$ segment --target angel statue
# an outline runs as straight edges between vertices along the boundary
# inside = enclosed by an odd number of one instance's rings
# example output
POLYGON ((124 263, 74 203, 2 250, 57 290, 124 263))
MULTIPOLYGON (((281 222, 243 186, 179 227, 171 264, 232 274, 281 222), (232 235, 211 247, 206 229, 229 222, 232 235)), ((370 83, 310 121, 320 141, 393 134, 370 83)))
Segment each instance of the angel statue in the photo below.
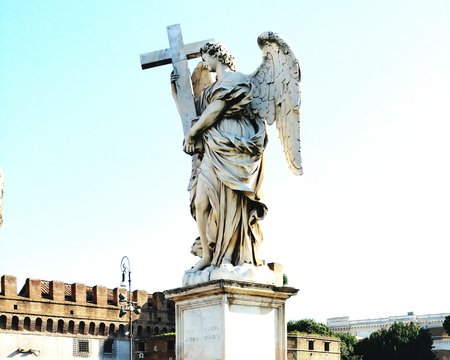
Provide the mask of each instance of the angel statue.
MULTIPOLYGON (((194 158, 189 188, 191 201, 191 212, 198 226, 199 237, 192 250, 202 258, 184 275, 183 286, 218 279, 229 279, 270 283, 274 281, 259 254, 263 238, 259 223, 267 213, 267 207, 261 200, 261 186, 263 178, 264 153, 267 142, 266 124, 276 123, 289 167, 298 175, 302 174, 300 147, 300 92, 299 88, 300 70, 298 61, 286 42, 275 33, 267 32, 260 35, 257 40, 263 54, 261 64, 253 74, 246 75, 236 71, 234 58, 222 44, 209 42, 200 49, 202 60, 195 69, 191 77, 198 118, 193 120, 191 128, 184 137, 183 150, 194 158), (215 80, 210 76, 215 73, 215 80)), ((172 94, 179 108, 176 86, 177 74, 171 73, 172 94)))

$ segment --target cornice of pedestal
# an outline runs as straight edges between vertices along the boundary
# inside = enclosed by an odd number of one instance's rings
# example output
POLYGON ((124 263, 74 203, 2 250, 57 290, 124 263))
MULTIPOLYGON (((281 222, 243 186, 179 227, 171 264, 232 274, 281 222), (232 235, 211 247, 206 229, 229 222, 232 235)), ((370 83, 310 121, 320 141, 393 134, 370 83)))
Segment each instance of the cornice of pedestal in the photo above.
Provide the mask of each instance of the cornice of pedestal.
POLYGON ((192 299, 209 296, 218 295, 232 295, 255 296, 285 301, 298 293, 299 289, 285 286, 279 287, 280 286, 262 284, 229 280, 216 280, 195 285, 167 290, 164 292, 167 299, 170 299, 176 302, 182 300, 192 299))

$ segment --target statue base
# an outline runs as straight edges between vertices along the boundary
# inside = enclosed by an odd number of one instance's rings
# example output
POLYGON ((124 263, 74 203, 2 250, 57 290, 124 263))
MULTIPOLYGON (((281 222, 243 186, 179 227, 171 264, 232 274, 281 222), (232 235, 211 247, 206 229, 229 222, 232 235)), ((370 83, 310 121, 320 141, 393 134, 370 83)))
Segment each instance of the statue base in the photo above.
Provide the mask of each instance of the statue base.
POLYGON ((282 265, 275 263, 271 263, 267 265, 256 266, 251 264, 244 264, 239 266, 227 265, 215 266, 211 265, 203 270, 197 271, 188 270, 185 273, 182 280, 182 286, 185 287, 216 280, 227 280, 249 282, 261 284, 281 286, 283 285, 283 280, 282 265))
POLYGON ((249 359, 286 360, 286 335, 285 304, 286 300, 297 293, 298 289, 253 283, 241 282, 229 280, 217 280, 192 286, 174 289, 165 291, 166 298, 174 301, 176 310, 176 356, 178 360, 245 360, 249 359))

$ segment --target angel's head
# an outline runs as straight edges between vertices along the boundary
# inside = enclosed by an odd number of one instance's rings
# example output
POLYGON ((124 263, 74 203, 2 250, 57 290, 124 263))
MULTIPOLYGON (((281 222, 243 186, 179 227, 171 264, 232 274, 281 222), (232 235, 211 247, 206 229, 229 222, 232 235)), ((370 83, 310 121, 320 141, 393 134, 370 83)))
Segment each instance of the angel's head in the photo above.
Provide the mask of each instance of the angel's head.
POLYGON ((215 59, 221 63, 227 66, 230 70, 234 71, 236 70, 235 65, 235 59, 227 49, 220 43, 215 43, 209 42, 199 50, 203 60, 204 58, 204 53, 215 59))

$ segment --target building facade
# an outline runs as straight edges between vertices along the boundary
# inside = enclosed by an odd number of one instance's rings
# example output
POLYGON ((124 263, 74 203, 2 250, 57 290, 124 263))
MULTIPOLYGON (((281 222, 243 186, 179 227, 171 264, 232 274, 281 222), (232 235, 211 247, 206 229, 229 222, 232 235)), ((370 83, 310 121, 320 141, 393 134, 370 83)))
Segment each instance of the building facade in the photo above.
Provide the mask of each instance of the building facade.
POLYGON ((337 317, 327 319, 327 326, 333 331, 340 333, 351 333, 359 339, 368 337, 372 333, 384 328, 389 328, 392 324, 400 322, 407 323, 413 322, 419 324, 421 327, 429 330, 433 340, 433 350, 437 355, 439 360, 450 360, 450 335, 446 334, 443 328, 443 323, 448 313, 421 315, 416 315, 410 311, 406 316, 394 316, 382 318, 359 320, 350 320, 349 317, 337 317))
POLYGON ((118 316, 121 308, 120 294, 128 298, 127 290, 121 288, 109 289, 103 286, 87 286, 81 283, 67 284, 60 281, 46 281, 35 279, 27 279, 22 289, 18 292, 15 276, 5 275, 1 277, 0 308, 0 359, 13 358, 21 358, 27 355, 39 356, 40 359, 71 359, 79 357, 95 359, 118 359, 129 358, 130 331, 129 316, 131 316, 134 347, 134 358, 139 359, 156 359, 155 353, 161 353, 161 348, 166 348, 165 358, 170 359, 170 341, 161 339, 159 349, 153 345, 160 338, 161 334, 175 330, 174 307, 172 302, 166 300, 163 293, 149 294, 142 290, 136 290, 131 294, 132 299, 143 311, 139 314, 128 312, 122 317, 118 316))
POLYGON ((288 334, 287 343, 288 350, 287 351, 287 360, 340 360, 340 342, 339 338, 319 335, 305 334, 296 334, 292 333, 288 334))

